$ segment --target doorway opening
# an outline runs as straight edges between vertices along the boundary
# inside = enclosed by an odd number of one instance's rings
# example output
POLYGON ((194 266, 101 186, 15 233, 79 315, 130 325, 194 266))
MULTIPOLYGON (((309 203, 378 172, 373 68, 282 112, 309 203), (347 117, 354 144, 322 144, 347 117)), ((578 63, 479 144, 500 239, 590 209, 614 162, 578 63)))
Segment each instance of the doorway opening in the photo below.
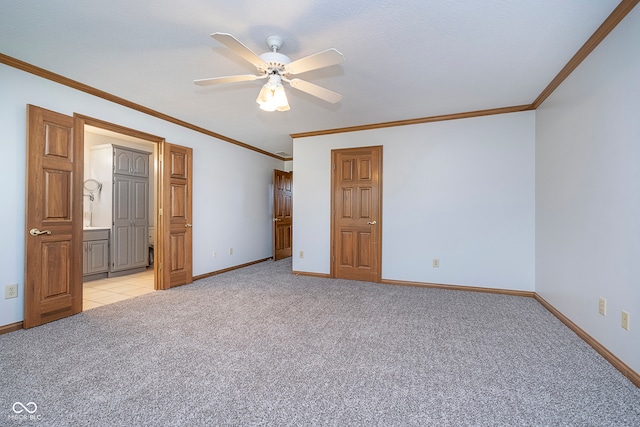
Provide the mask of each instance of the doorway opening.
POLYGON ((83 193, 83 286, 82 311, 152 292, 156 289, 156 282, 154 251, 157 233, 159 149, 160 140, 129 129, 85 118, 83 137, 84 154, 83 193))

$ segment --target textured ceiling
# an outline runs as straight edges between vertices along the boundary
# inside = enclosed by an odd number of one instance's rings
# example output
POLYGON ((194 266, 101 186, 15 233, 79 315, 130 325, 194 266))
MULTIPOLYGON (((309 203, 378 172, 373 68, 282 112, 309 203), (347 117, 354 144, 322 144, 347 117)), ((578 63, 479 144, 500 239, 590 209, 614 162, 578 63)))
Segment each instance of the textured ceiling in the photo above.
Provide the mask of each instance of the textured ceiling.
POLYGON ((86 0, 0 0, 0 52, 168 115, 273 153, 292 153, 290 134, 518 105, 531 103, 614 9, 618 0, 436 0, 292 0, 270 1, 238 0, 112 0, 108 1, 86 0), (196 79, 256 72, 254 67, 208 36, 214 32, 229 32, 258 54, 268 50, 264 41, 269 34, 284 37, 282 52, 294 60, 334 46, 346 56, 342 64, 296 76, 343 94, 342 102, 331 105, 294 89, 286 88, 291 108, 289 112, 263 112, 254 101, 263 81, 244 82, 221 86, 198 87, 191 82, 196 79))

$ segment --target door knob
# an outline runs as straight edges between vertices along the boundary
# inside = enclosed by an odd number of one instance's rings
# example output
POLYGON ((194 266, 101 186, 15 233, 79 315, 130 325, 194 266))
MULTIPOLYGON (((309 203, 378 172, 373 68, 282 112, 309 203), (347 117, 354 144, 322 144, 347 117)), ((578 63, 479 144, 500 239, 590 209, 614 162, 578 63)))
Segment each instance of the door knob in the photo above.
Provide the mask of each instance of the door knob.
POLYGON ((186 223, 185 226, 185 228, 192 228, 192 224, 188 223, 186 223))
POLYGON ((282 221, 282 219, 280 218, 273 218, 274 223, 275 222, 282 221))
POLYGON ((375 225, 377 223, 374 219, 374 221, 370 221, 366 224, 371 225, 375 225))
POLYGON ((45 230, 41 231, 39 229, 35 228, 34 228, 29 231, 30 235, 35 236, 41 235, 44 234, 50 235, 53 233, 49 230, 45 230))

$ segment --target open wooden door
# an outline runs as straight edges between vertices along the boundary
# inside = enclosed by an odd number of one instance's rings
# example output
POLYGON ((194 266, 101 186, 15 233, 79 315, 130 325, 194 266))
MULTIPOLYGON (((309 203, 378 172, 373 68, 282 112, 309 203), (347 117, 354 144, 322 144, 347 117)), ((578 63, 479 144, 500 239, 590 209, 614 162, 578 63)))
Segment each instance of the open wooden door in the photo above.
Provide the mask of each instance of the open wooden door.
POLYGON ((273 238, 273 258, 275 261, 292 256, 292 172, 286 172, 278 170, 274 170, 274 176, 273 180, 274 190, 274 197, 273 238))
POLYGON ((332 254, 331 273, 332 277, 357 280, 381 282, 381 191, 382 147, 376 146, 332 151, 332 254))
POLYGON ((27 139, 25 245, 25 301, 24 327, 28 328, 82 312, 82 191, 75 191, 82 188, 83 160, 83 140, 74 129, 74 118, 30 105, 27 108, 27 139))
POLYGON ((160 251, 158 255, 160 260, 159 271, 161 278, 158 288, 165 289, 190 283, 193 281, 192 270, 192 149, 169 143, 163 142, 162 147, 161 184, 162 188, 161 207, 161 231, 162 235, 160 251))

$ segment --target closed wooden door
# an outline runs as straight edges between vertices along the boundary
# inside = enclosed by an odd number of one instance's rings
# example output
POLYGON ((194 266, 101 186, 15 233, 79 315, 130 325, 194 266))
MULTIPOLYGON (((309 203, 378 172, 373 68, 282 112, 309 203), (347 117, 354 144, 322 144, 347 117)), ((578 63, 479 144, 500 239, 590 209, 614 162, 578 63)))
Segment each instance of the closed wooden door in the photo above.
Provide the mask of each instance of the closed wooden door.
POLYGON ((332 277, 377 282, 381 281, 381 193, 382 147, 365 147, 356 149, 332 150, 332 213, 332 258, 331 271, 332 277))
POLYGON ((27 111, 28 130, 27 135, 26 217, 25 242, 25 304, 24 327, 29 328, 81 312, 82 308, 82 266, 83 258, 82 223, 82 191, 75 191, 82 188, 83 158, 83 139, 74 132, 74 118, 30 105, 27 111))
POLYGON ((279 260, 292 256, 292 199, 293 195, 292 182, 292 172, 286 172, 278 170, 274 170, 274 176, 273 180, 274 190, 273 246, 273 260, 279 260))
POLYGON ((161 287, 165 289, 190 283, 193 279, 192 274, 192 149, 164 142, 162 150, 162 175, 162 230, 163 238, 161 250, 161 268, 162 282, 161 287))

